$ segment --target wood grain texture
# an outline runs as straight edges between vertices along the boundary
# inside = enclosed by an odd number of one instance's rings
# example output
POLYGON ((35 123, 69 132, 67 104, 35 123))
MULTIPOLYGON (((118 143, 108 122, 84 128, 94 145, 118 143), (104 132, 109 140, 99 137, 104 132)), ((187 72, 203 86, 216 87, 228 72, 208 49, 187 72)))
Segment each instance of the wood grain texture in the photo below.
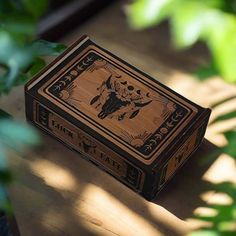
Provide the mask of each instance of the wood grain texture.
MULTIPOLYGON (((33 150, 25 156, 20 156, 12 153, 9 160, 11 168, 17 177, 17 181, 9 190, 19 228, 23 236, 62 236, 67 235, 71 236, 98 235, 133 235, 148 236, 165 235, 169 236, 182 235, 196 225, 188 219, 192 217, 193 211, 198 207, 204 205, 203 200, 198 196, 208 189, 209 184, 203 178, 208 170, 221 154, 216 148, 206 140, 194 156, 174 179, 166 186, 153 203, 148 202, 94 166, 46 135, 42 134, 43 143, 41 147, 33 150), (206 159, 207 155, 211 155, 211 159, 206 159)), ((209 106, 217 89, 222 91, 223 86, 228 87, 222 84, 216 88, 212 82, 200 83, 186 73, 195 69, 197 64, 207 59, 204 49, 201 45, 197 45, 195 49, 187 52, 174 53, 170 46, 166 32, 166 25, 162 26, 158 29, 152 29, 145 32, 133 32, 128 27, 120 4, 116 4, 94 19, 68 36, 64 40, 67 45, 85 33, 96 39, 99 44, 104 45, 116 54, 137 66, 189 98, 204 106, 209 106)), ((0 104, 2 108, 6 110, 17 118, 24 120, 24 102, 23 87, 13 89, 9 96, 2 97, 0 104)), ((208 139, 213 137, 208 134, 208 139)))

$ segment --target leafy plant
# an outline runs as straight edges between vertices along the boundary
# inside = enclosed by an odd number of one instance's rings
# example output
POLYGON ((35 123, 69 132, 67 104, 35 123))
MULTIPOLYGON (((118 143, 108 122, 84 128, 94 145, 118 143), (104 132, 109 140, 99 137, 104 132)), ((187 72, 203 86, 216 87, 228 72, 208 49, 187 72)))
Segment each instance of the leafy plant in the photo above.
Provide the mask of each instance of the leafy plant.
POLYGON ((195 214, 195 218, 196 218, 202 221, 204 221, 210 223, 210 226, 204 227, 191 233, 187 235, 190 236, 226 236, 235 236, 236 228, 235 224, 236 222, 236 185, 231 182, 223 182, 217 184, 209 185, 211 186, 209 190, 213 191, 216 193, 222 193, 227 194, 227 195, 232 201, 228 204, 212 204, 208 203, 206 207, 214 212, 215 212, 215 214, 205 215, 204 216, 195 214))
MULTIPOLYGON (((148 0, 137 0, 126 8, 130 25, 135 29, 141 30, 158 24, 165 20, 169 20, 170 24, 173 43, 177 49, 181 49, 190 47, 198 41, 204 42, 211 53, 212 61, 205 65, 196 72, 197 76, 202 79, 218 74, 227 82, 236 83, 236 68, 235 64, 236 48, 236 0, 148 0)), ((215 214, 203 216, 197 215, 195 217, 211 224, 207 227, 203 227, 197 231, 190 233, 189 236, 220 236, 227 235, 231 236, 236 235, 236 184, 229 182, 223 182, 218 184, 211 184, 211 189, 217 193, 224 193, 232 200, 230 204, 212 204, 206 203, 207 208, 214 210, 215 214)), ((234 159, 236 165, 236 129, 223 132, 228 143, 222 150, 222 151, 230 156, 234 159)), ((235 110, 217 118, 214 122, 227 120, 236 117, 236 112, 235 110)), ((225 100, 215 105, 221 105, 225 100)))
MULTIPOLYGON (((61 44, 48 42, 44 40, 38 40, 35 36, 37 32, 37 23, 42 15, 46 12, 48 4, 48 0, 42 0, 38 1, 34 0, 5 0, 0 2, 0 95, 8 93, 14 86, 22 85, 34 75, 40 71, 46 64, 46 63, 42 56, 49 55, 59 55, 65 48, 65 46, 61 44)), ((13 178, 11 173, 8 169, 6 164, 7 150, 10 148, 18 152, 22 152, 26 146, 34 145, 39 142, 39 138, 34 129, 23 123, 16 121, 4 111, 0 109, 0 210, 2 209, 9 210, 10 206, 8 199, 7 199, 4 187, 11 182, 13 178)))
POLYGON ((156 25, 167 19, 169 20, 171 27, 172 39, 176 48, 186 48, 191 46, 199 40, 205 43, 211 52, 212 58, 210 69, 218 72, 227 82, 236 82, 236 67, 234 63, 236 52, 236 0, 159 0, 136 0, 135 2, 127 7, 128 18, 131 26, 136 29, 142 29, 156 25))

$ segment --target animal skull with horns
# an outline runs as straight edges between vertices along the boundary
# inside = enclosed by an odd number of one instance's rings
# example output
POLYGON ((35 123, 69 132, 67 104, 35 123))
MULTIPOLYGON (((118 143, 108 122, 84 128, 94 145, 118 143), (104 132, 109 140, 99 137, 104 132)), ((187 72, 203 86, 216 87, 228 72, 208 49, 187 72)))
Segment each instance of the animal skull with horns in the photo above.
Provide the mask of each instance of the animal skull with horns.
POLYGON ((110 75, 101 85, 98 89, 100 93, 90 101, 90 105, 92 105, 100 111, 98 115, 99 119, 104 119, 107 117, 111 118, 115 118, 120 121, 126 118, 132 119, 137 116, 140 111, 140 109, 150 104, 153 100, 151 97, 149 92, 144 93, 139 89, 135 89, 133 85, 130 84, 126 81, 120 79, 121 76, 116 76, 110 75))

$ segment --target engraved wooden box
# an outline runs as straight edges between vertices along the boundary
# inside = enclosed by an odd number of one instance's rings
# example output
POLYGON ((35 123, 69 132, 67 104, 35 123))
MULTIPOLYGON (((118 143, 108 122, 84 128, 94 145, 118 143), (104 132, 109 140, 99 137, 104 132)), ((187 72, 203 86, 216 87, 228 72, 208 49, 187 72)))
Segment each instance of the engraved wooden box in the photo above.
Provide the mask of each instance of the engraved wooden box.
POLYGON ((187 159, 197 148, 203 139, 210 113, 209 109, 202 108, 178 94, 116 56, 92 42, 87 36, 83 36, 81 39, 68 48, 65 52, 30 81, 25 88, 26 116, 28 120, 41 129, 58 139, 63 143, 78 152, 84 157, 123 183, 149 200, 153 199, 159 190, 164 186, 187 159))

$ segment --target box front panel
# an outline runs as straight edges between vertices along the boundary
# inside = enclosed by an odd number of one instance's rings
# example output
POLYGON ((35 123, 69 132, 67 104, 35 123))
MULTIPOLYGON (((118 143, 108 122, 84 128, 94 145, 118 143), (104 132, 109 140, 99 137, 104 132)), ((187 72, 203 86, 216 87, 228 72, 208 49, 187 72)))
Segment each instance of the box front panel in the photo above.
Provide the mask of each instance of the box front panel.
POLYGON ((138 160, 148 165, 152 163, 161 153, 166 147, 181 131, 197 113, 197 108, 143 75, 104 51, 93 45, 91 45, 82 51, 77 53, 75 57, 71 58, 70 62, 56 69, 54 76, 38 90, 39 94, 49 100, 69 114, 90 127, 103 137, 110 141, 111 145, 115 144, 138 160))
POLYGON ((33 120, 40 128, 45 130, 75 150, 79 152, 87 159, 88 159, 127 185, 133 189, 138 192, 142 192, 145 177, 145 173, 139 168, 125 160, 120 156, 77 127, 73 125, 57 114, 53 112, 45 106, 35 101, 33 103, 33 120))

